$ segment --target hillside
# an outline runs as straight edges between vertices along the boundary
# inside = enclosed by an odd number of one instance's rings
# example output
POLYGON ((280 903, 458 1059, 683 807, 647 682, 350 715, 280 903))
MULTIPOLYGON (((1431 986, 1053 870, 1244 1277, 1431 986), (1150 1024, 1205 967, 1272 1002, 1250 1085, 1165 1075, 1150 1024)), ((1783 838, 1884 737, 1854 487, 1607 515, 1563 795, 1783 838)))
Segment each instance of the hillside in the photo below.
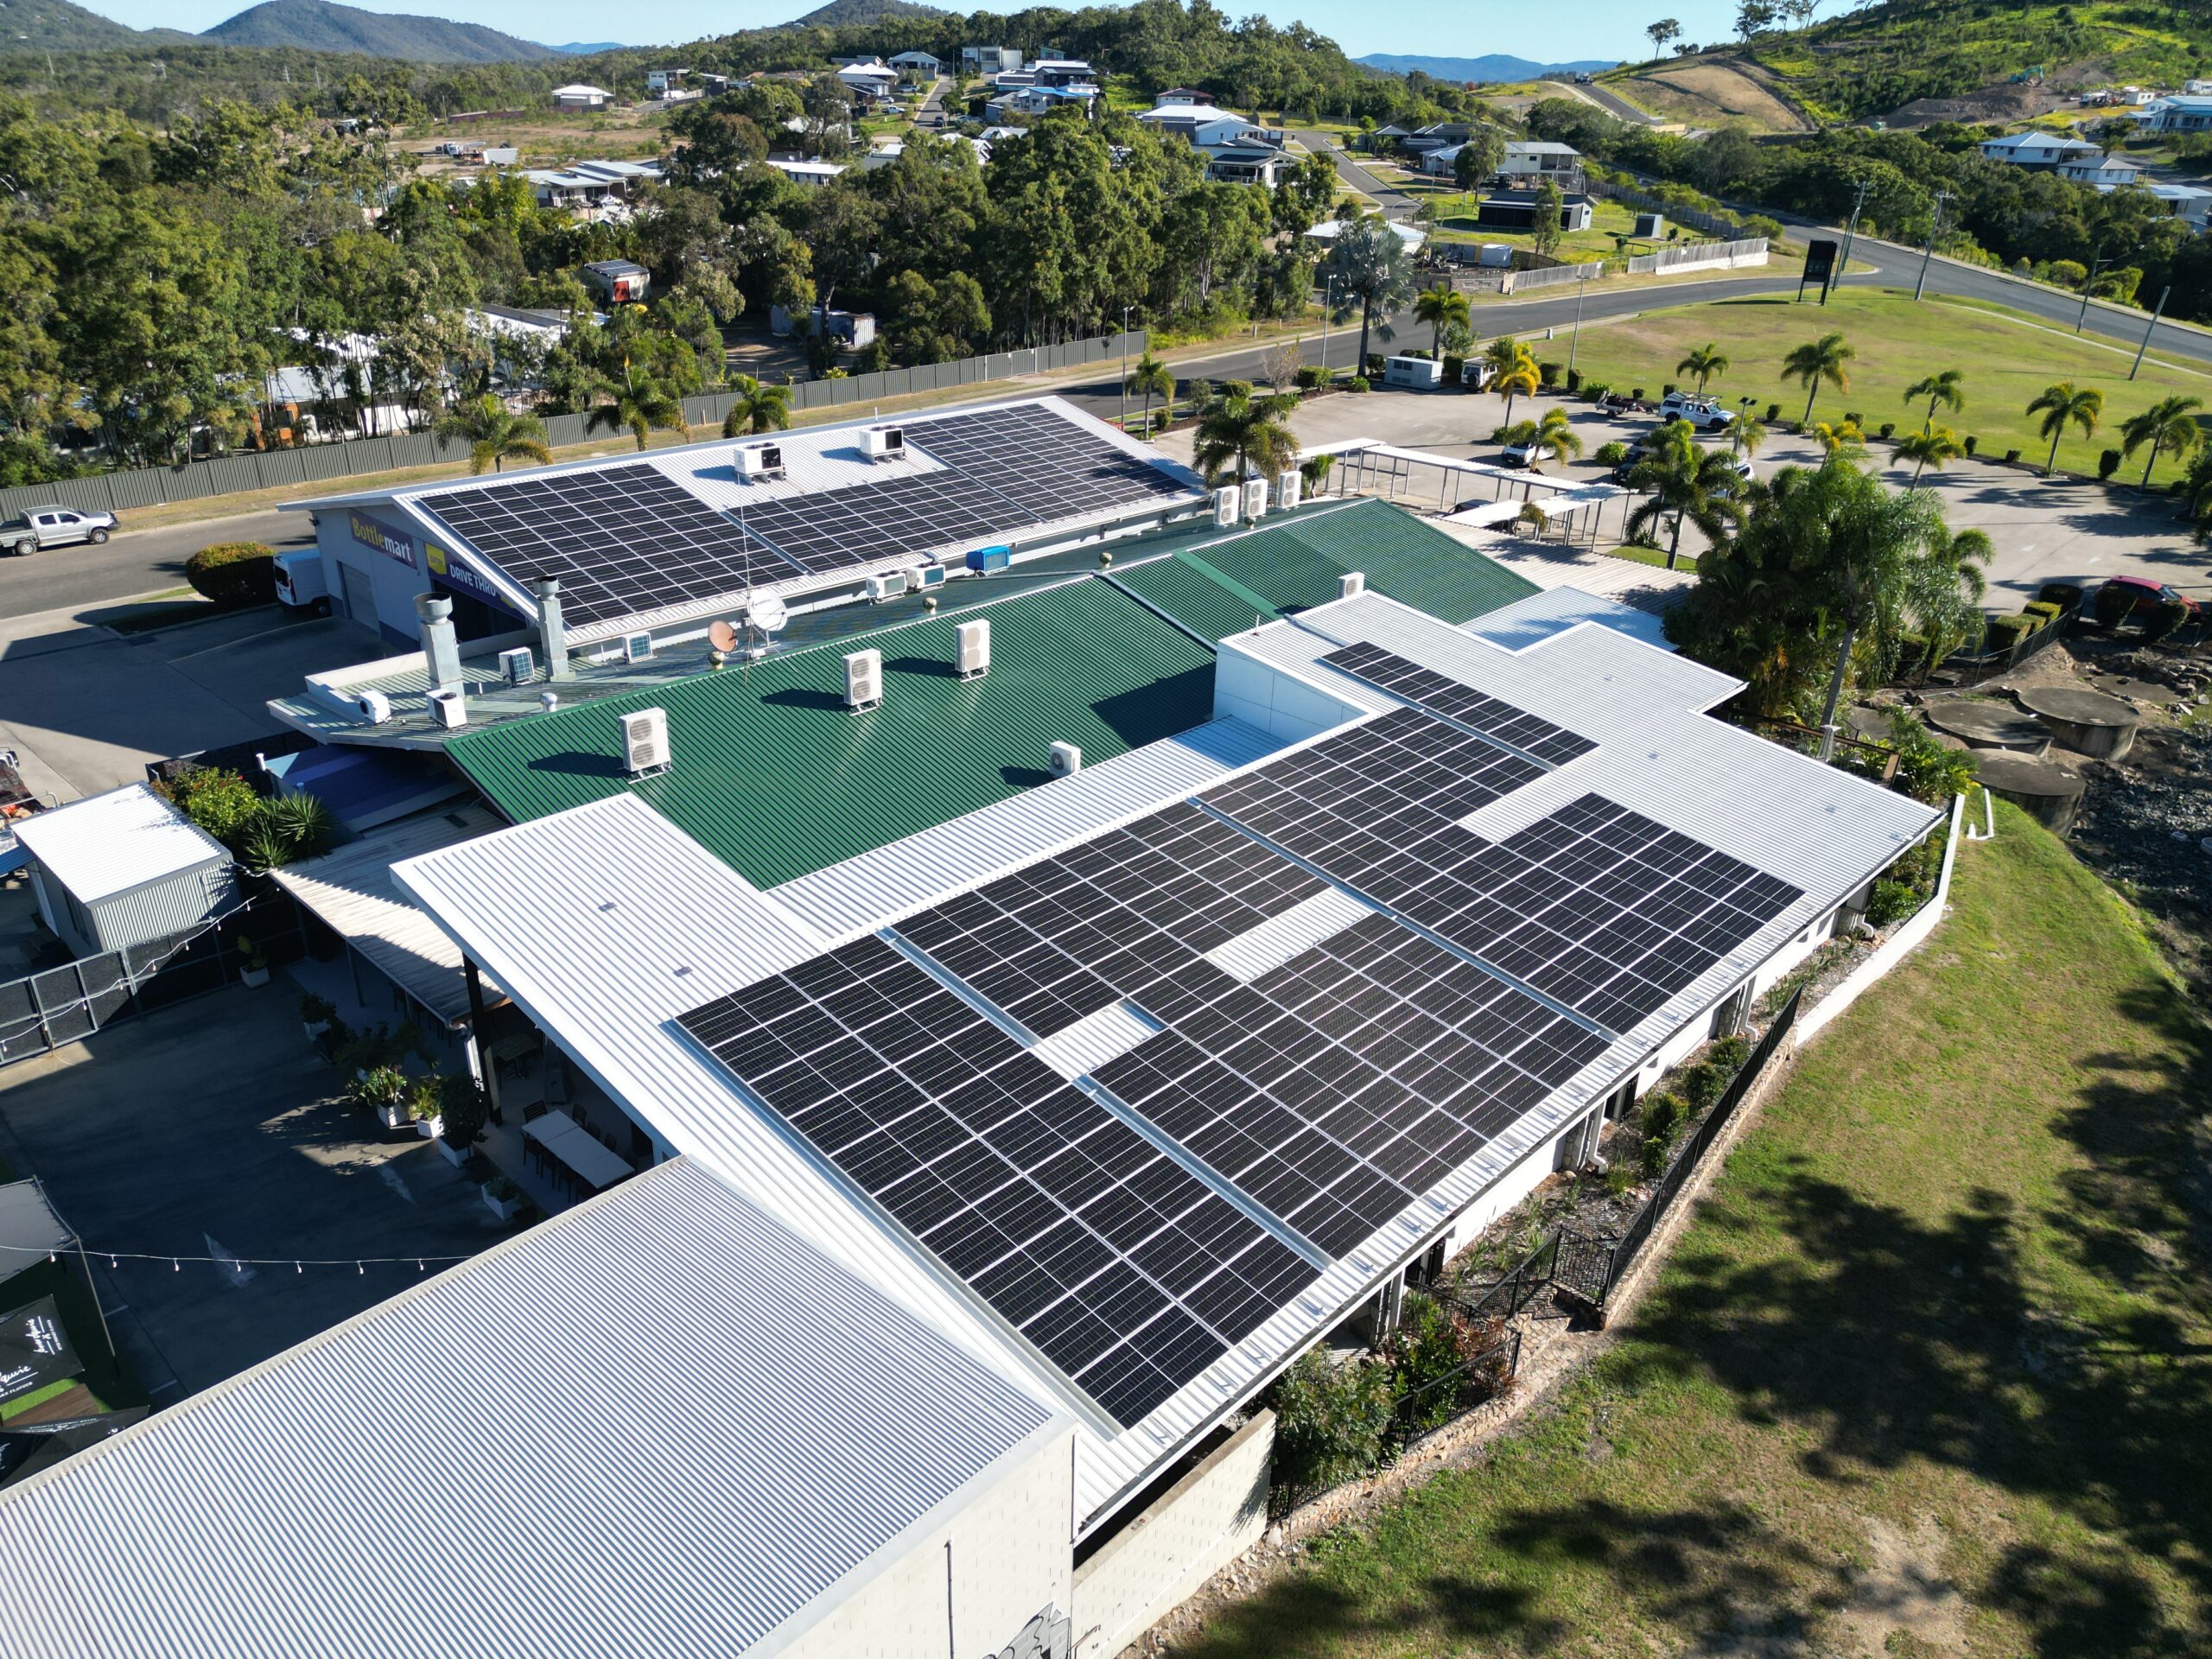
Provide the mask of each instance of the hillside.
POLYGON ((823 5, 781 27, 789 28, 831 28, 862 26, 892 20, 949 18, 956 14, 911 0, 830 0, 823 5))
POLYGON ((1373 53, 1354 60, 1387 73, 1402 74, 1417 72, 1443 81, 1514 82, 1578 73, 1593 73, 1615 67, 1615 60, 1592 60, 1546 64, 1508 54, 1490 54, 1470 58, 1373 53))
POLYGON ((484 27, 429 16, 374 13, 321 0, 265 0, 207 31, 205 38, 224 45, 244 47, 289 47, 316 51, 361 54, 378 58, 417 62, 499 62, 550 59, 561 55, 554 49, 484 27))
POLYGON ((0 16, 0 52, 63 52, 188 41, 196 37, 173 29, 137 30, 63 0, 7 0, 0 16))

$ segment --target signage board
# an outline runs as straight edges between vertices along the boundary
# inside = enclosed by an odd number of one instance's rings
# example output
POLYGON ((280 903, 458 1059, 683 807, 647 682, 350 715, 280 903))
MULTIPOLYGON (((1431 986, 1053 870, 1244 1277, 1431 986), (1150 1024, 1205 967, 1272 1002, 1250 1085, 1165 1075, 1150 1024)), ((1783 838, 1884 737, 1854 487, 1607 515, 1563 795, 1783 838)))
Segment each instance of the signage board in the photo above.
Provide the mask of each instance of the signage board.
POLYGON ((62 1326, 54 1299, 48 1296, 14 1310, 0 1319, 0 1404, 12 1401, 48 1384, 76 1376, 83 1369, 62 1326))
POLYGON ((416 566, 413 537, 403 531, 391 529, 357 510, 348 513, 350 534, 358 543, 383 554, 411 569, 416 566))

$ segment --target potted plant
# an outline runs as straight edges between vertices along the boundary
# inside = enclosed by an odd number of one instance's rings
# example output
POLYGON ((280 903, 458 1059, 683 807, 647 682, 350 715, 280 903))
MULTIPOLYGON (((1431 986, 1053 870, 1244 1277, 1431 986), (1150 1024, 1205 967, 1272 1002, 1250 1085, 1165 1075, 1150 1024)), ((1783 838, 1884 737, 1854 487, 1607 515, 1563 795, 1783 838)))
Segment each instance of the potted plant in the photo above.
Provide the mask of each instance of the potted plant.
POLYGON ((512 1220, 521 1209, 524 1198, 512 1179, 503 1174, 498 1174, 481 1185, 480 1191, 483 1202, 499 1221, 505 1222, 512 1220))
POLYGON ((488 1100, 474 1078, 463 1073, 441 1078, 442 1135, 437 1141, 441 1151, 457 1168, 464 1165, 481 1135, 488 1114, 488 1100))
POLYGON ((302 997, 299 1007, 306 1037, 312 1042, 329 1030, 337 1011, 334 1003, 312 993, 308 993, 302 997))
POLYGON ((405 1097, 406 1111, 418 1135, 426 1139, 437 1139, 444 1134, 443 1103, 441 1078, 434 1074, 415 1078, 409 1084, 405 1097))
POLYGON ((360 1072, 348 1091, 350 1098, 373 1112, 385 1129, 398 1129, 407 1122, 410 1111, 403 1097, 408 1085, 405 1075, 396 1067, 377 1064, 360 1072))
POLYGON ((240 977, 243 983, 249 988, 259 988, 267 984, 271 977, 266 956, 256 940, 242 934, 237 940, 237 947, 241 961, 240 977))

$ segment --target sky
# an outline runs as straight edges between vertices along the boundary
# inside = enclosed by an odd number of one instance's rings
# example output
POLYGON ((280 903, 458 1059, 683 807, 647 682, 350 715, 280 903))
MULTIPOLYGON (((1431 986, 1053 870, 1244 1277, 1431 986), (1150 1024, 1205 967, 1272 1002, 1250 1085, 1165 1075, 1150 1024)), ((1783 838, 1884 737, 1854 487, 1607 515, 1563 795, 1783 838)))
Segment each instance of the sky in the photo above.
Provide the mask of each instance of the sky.
MULTIPOLYGON (((1505 53, 1544 61, 1647 56, 1649 48, 1642 30, 1651 22, 1668 16, 1680 20, 1688 41, 1716 40, 1728 36, 1734 0, 1585 0, 1574 9, 1572 32, 1559 29, 1557 13, 1510 0, 1219 0, 1232 17, 1261 11, 1282 25, 1299 21, 1335 39, 1353 56, 1378 52, 1470 57, 1505 53)), ((544 43, 611 41, 634 45, 670 44, 784 22, 810 10, 819 0, 664 0, 649 10, 653 26, 647 35, 635 29, 639 10, 608 7, 603 0, 352 0, 365 10, 429 14, 486 25, 544 43)), ((92 0, 90 9, 133 27, 204 30, 245 9, 249 0, 92 0)), ((974 0, 945 0, 946 9, 964 14, 979 8, 974 0)), ((1016 10, 1004 0, 993 10, 1016 10)))

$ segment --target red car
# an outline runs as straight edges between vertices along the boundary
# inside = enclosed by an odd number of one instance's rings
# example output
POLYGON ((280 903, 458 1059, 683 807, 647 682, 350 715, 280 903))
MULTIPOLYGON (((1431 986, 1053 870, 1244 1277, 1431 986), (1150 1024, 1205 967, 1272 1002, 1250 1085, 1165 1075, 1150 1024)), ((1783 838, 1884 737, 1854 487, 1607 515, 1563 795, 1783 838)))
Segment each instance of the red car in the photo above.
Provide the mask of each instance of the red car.
POLYGON ((2100 591, 2095 607, 2099 618, 2113 617, 2117 621, 2171 602, 2186 606, 2192 619, 2200 612, 2199 603, 2170 586, 2147 578, 2131 576, 2117 576, 2107 580, 2100 591), (2117 610, 2118 598, 2111 595, 2126 595, 2128 601, 2126 610, 2117 610))

